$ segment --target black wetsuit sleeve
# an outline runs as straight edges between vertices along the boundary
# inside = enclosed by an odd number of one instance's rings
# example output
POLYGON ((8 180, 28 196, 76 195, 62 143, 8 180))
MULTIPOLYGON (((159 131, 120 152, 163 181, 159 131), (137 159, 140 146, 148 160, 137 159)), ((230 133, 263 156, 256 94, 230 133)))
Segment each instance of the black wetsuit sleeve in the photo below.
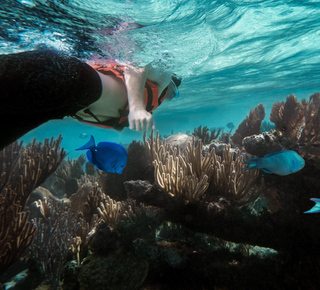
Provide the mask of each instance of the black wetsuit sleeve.
POLYGON ((32 129, 51 119, 58 119, 73 114, 99 99, 102 91, 102 87, 100 78, 97 72, 90 66, 76 58, 67 56, 57 51, 45 49, 6 55, 0 55, 0 123, 2 127, 2 132, 8 132, 0 143, 0 149, 14 141, 32 129))

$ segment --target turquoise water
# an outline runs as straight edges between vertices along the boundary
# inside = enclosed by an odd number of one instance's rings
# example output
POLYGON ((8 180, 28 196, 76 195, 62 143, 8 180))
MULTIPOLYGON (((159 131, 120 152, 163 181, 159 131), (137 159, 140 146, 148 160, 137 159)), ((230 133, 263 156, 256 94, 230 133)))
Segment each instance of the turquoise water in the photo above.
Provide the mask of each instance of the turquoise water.
MULTIPOLYGON (((16 1, 2 0, 0 10, 1 19, 0 53, 6 53, 31 50, 42 45, 52 46, 84 59, 95 57, 108 57, 140 65, 153 61, 159 61, 184 79, 180 87, 180 98, 162 104, 154 114, 157 129, 163 134, 180 131, 184 132, 200 125, 211 127, 225 127, 228 121, 238 125, 258 103, 263 103, 267 109, 266 120, 273 102, 282 101, 293 92, 299 99, 308 98, 311 94, 320 90, 320 59, 319 54, 320 32, 320 1, 166 1, 162 0, 142 1, 60 0, 56 1, 34 0, 16 1)), ((141 139, 142 133, 125 130, 121 133, 110 130, 99 129, 78 123, 70 119, 49 122, 25 135, 22 139, 27 142, 34 138, 41 139, 62 133, 64 138, 62 145, 69 153, 70 158, 75 154, 74 149, 82 145, 85 139, 78 137, 83 133, 94 135, 98 141, 110 141, 128 143, 133 139, 141 139)))

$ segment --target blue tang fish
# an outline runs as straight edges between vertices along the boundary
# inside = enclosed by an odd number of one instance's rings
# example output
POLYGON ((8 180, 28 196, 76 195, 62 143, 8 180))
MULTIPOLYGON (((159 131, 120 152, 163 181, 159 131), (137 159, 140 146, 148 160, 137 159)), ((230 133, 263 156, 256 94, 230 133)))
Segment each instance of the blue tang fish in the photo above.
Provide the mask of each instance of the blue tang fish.
POLYGON ((310 210, 303 212, 306 213, 320 213, 320 199, 316 198, 311 198, 310 200, 315 202, 315 204, 310 210))
POLYGON ((90 141, 81 147, 75 150, 88 150, 86 154, 89 162, 95 165, 97 169, 112 173, 116 173, 121 174, 123 170, 127 163, 127 153, 126 149, 122 146, 116 143, 110 142, 100 142, 96 147, 94 137, 91 135, 90 141))
POLYGON ((267 154, 262 158, 253 158, 243 162, 248 164, 248 166, 245 170, 254 168, 258 168, 262 170, 267 173, 274 173, 283 176, 291 174, 296 172, 300 170, 305 166, 305 162, 303 158, 299 154, 294 151, 290 150, 285 150, 277 152, 267 154))

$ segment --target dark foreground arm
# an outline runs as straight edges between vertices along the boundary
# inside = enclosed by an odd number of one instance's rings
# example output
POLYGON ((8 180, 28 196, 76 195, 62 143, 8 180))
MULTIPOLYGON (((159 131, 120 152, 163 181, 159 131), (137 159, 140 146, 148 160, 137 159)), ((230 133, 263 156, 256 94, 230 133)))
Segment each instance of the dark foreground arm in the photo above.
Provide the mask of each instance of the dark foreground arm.
POLYGON ((16 140, 26 133, 40 125, 52 119, 60 119, 66 116, 71 115, 95 101, 100 97, 102 88, 100 79, 95 70, 88 65, 75 58, 67 56, 54 50, 34 50, 36 51, 25 52, 14 54, 0 55, 0 125, 2 136, 0 143, 0 150, 16 140))

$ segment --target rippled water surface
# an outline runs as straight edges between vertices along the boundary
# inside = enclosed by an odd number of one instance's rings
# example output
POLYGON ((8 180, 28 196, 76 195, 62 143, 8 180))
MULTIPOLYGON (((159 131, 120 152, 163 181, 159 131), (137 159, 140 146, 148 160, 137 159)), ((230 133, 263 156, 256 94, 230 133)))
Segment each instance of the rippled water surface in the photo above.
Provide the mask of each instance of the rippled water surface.
MULTIPOLYGON (((143 64, 153 61, 159 61, 184 79, 180 88, 181 97, 170 102, 165 102, 155 113, 156 124, 161 133, 191 130, 196 126, 223 127, 229 122, 239 123, 251 109, 259 103, 264 103, 268 112, 274 102, 284 100, 290 93, 294 93, 299 99, 308 98, 313 93, 320 90, 320 58, 319 54, 320 32, 320 1, 213 1, 205 0, 174 1, 164 0, 142 1, 62 0, 58 1, 32 0, 2 0, 0 8, 0 53, 6 53, 30 50, 44 45, 52 46, 84 59, 95 57, 109 57, 136 64, 143 64)), ((101 134, 106 138, 112 138, 116 141, 133 138, 138 138, 142 135, 126 131, 121 134, 93 129, 68 120, 46 124, 24 138, 42 137, 48 135, 48 128, 52 135, 63 131, 65 141, 84 142, 77 136, 82 132, 101 134), (73 128, 73 134, 69 133, 68 128, 73 128)))

